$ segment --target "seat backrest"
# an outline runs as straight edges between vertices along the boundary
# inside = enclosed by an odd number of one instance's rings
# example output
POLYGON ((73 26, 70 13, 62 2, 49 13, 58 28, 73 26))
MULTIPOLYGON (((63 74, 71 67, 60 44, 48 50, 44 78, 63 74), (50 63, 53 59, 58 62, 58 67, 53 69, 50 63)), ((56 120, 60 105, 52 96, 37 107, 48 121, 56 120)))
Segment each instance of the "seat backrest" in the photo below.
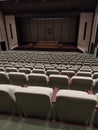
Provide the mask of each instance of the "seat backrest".
POLYGON ((32 72, 34 73, 45 74, 45 70, 43 69, 33 69, 32 72))
POLYGON ((47 86, 48 82, 48 77, 44 74, 42 74, 32 73, 28 75, 28 81, 30 86, 47 86))
MULTIPOLYGON (((93 123, 94 121, 93 125, 97 127, 98 127, 98 106, 97 105, 95 115, 94 120, 93 123)), ((97 99, 97 103, 98 105, 98 94, 97 92, 95 95, 97 99)))
POLYGON ((93 81, 91 77, 75 76, 73 76, 71 80, 70 88, 73 90, 75 90, 86 91, 91 90, 92 85, 93 81))
POLYGON ((41 87, 29 87, 27 88, 22 88, 22 89, 20 88, 15 91, 16 101, 22 111, 22 113, 26 116, 28 116, 38 118, 43 118, 47 119, 51 117, 51 111, 52 105, 51 96, 53 92, 54 91, 50 88, 48 88, 48 89, 44 87, 45 88, 41 87))
POLYGON ((49 78, 49 82, 48 86, 52 88, 58 87, 60 89, 68 89, 68 76, 62 75, 50 75, 49 78))
POLYGON ((17 68, 11 67, 6 67, 5 71, 6 69, 6 72, 17 72, 18 71, 17 68))
POLYGON ((10 81, 8 76, 6 72, 0 72, 0 84, 10 84, 10 81))
POLYGON ((94 83, 93 90, 94 93, 98 93, 98 79, 95 79, 94 83))
POLYGON ((46 75, 48 75, 48 76, 52 74, 57 74, 55 75, 59 74, 59 71, 57 70, 48 70, 46 71, 46 75))
POLYGON ((9 75, 10 83, 14 85, 22 86, 23 87, 28 84, 28 82, 27 77, 25 73, 17 72, 9 72, 8 75, 9 75))
POLYGON ((65 70, 67 71, 61 71, 62 76, 63 75, 66 75, 71 78, 72 77, 76 74, 75 73, 74 71, 69 71, 65 70))
POLYGON ((92 73, 90 72, 78 71, 76 75, 78 76, 91 77, 92 75, 92 73))
POLYGON ((19 68, 19 72, 21 72, 27 74, 31 73, 31 69, 27 68, 19 68))
POLYGON ((14 88, 12 87, 11 89, 10 85, 0 85, 0 105, 1 103, 0 108, 0 113, 5 113, 14 114, 16 110, 16 99, 14 93, 14 88))
POLYGON ((57 120, 58 120, 70 123, 74 123, 78 124, 87 125, 91 115, 97 103, 97 100, 95 96, 93 95, 91 95, 85 92, 70 90, 59 90, 56 96, 56 109, 57 117, 56 115, 57 120))

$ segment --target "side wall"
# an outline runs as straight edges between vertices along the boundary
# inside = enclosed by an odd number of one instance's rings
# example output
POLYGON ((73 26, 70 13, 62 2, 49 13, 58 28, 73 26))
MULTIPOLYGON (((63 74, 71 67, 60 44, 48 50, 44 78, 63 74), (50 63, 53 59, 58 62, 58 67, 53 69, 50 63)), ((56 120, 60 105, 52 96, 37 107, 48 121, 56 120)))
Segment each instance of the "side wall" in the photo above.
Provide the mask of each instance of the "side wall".
POLYGON ((16 26, 15 19, 14 15, 6 15, 5 17, 5 21, 7 33, 9 45, 9 49, 12 49, 18 46, 18 42, 16 30, 16 26))
POLYGON ((81 13, 80 16, 79 33, 78 36, 78 48, 85 52, 85 51, 89 51, 88 50, 90 40, 92 25, 93 17, 93 13, 81 13))
POLYGON ((6 47, 7 50, 8 48, 8 44, 6 34, 4 21, 4 17, 1 11, 0 13, 0 42, 5 41, 6 47))

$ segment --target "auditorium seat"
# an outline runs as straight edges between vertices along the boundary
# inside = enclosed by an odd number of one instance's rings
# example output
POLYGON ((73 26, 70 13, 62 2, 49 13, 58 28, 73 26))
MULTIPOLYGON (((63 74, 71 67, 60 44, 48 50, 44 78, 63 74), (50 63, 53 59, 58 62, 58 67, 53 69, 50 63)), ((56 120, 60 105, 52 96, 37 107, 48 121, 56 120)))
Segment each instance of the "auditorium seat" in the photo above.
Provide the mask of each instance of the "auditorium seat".
POLYGON ((18 85, 23 87, 27 86, 28 82, 27 77, 25 73, 17 72, 9 72, 8 74, 10 81, 11 84, 14 85, 18 85))
POLYGON ((0 72, 0 84, 10 84, 10 81, 7 73, 5 72, 0 72))
POLYGON ((92 74, 92 78, 95 79, 97 79, 98 77, 98 72, 96 72, 92 74))
POLYGON ((98 78, 94 80, 93 89, 94 93, 98 93, 98 78))
POLYGON ((73 76, 71 80, 70 89, 75 90, 86 91, 87 93, 90 89, 91 91, 91 89, 93 82, 92 78, 90 77, 77 76, 73 76))
POLYGON ((59 76, 59 71, 54 69, 55 70, 48 70, 46 71, 46 75, 48 75, 48 76, 52 74, 56 74, 57 75, 58 74, 59 76))
POLYGON ((21 72, 27 74, 31 73, 31 69, 27 68, 19 68, 19 72, 21 72))
POLYGON ((49 82, 48 86, 52 88, 66 89, 68 89, 68 76, 62 75, 50 75, 49 78, 49 82))
POLYGON ((7 73, 10 72, 17 72, 18 71, 17 68, 11 67, 6 67, 5 70, 7 73))
POLYGON ((10 85, 0 85, 0 113, 7 114, 15 114, 16 112, 16 102, 15 104, 16 101, 13 89, 14 88, 12 85, 12 89, 10 85))
POLYGON ((97 103, 97 100, 95 96, 93 95, 91 95, 85 92, 80 91, 68 90, 59 90, 56 96, 56 103, 55 107, 56 111, 56 119, 59 121, 70 123, 72 123, 84 125, 89 125, 89 122, 93 111, 97 103))
POLYGON ((67 70, 65 71, 61 71, 62 76, 63 75, 66 75, 70 78, 74 76, 76 74, 74 73, 76 72, 67 70))
POLYGON ((51 98, 53 91, 51 88, 36 87, 32 88, 34 87, 29 87, 27 88, 20 88, 16 89, 15 93, 16 99, 16 101, 22 111, 23 115, 24 113, 24 116, 28 117, 29 115, 29 117, 38 118, 50 119, 51 115, 52 102, 51 98))
POLYGON ((95 95, 97 99, 97 105, 95 114, 94 123, 93 122, 94 126, 98 127, 98 93, 95 94, 95 95))
POLYGON ((0 71, 5 71, 5 68, 4 67, 0 67, 0 71))
POLYGON ((30 86, 47 86, 48 82, 48 77, 44 74, 42 74, 32 73, 28 75, 28 81, 30 86))
POLYGON ((46 74, 45 70, 43 69, 35 69, 35 67, 32 71, 32 73, 37 73, 42 74, 46 74))
POLYGON ((76 75, 77 76, 91 77, 92 75, 92 73, 90 72, 82 71, 78 71, 76 75))

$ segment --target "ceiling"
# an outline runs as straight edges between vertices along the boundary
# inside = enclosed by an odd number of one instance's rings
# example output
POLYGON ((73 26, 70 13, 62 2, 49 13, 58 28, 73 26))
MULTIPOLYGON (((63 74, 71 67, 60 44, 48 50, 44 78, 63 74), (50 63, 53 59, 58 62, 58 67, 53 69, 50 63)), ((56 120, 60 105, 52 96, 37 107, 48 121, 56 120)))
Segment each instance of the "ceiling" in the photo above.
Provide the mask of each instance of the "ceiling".
POLYGON ((31 15, 34 16, 63 16, 68 14, 73 15, 71 14, 75 15, 79 15, 80 12, 94 12, 98 3, 98 0, 0 0, 0 10, 5 14, 13 14, 17 16, 31 15))

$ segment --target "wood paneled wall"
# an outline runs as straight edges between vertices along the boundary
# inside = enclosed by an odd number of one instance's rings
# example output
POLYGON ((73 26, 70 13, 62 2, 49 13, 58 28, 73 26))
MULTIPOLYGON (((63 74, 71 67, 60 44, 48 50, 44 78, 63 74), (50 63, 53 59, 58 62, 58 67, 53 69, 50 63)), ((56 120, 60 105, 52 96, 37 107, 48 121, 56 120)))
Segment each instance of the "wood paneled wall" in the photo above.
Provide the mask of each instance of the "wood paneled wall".
POLYGON ((77 34, 77 30, 78 22, 77 24, 78 18, 77 16, 67 16, 69 17, 61 18, 45 18, 47 19, 43 18, 18 18, 18 20, 16 20, 18 26, 17 27, 17 31, 20 31, 19 35, 18 35, 21 40, 21 41, 30 43, 31 42, 48 41, 55 41, 71 43, 75 43, 76 41, 77 34))

